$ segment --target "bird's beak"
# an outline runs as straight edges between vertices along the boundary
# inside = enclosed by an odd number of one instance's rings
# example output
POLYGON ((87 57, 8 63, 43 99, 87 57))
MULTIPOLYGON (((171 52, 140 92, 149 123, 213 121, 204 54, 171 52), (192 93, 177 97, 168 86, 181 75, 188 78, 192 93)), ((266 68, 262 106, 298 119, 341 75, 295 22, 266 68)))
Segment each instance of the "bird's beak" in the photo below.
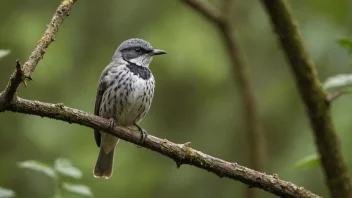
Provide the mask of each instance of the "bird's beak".
POLYGON ((158 49, 154 49, 151 53, 153 56, 156 55, 168 54, 167 53, 167 52, 163 50, 158 49))

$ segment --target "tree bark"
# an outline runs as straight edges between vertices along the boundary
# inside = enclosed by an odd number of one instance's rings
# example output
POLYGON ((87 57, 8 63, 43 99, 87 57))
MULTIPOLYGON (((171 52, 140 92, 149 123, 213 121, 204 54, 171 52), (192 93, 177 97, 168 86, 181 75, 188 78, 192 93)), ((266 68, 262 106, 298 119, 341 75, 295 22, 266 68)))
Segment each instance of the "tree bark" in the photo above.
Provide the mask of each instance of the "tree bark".
POLYGON ((332 122, 330 106, 330 102, 318 78, 317 71, 304 46, 296 24, 295 24, 284 0, 261 0, 270 17, 272 25, 276 33, 291 68, 298 89, 307 111, 313 131, 317 148, 320 155, 320 159, 330 193, 330 197, 335 198, 347 198, 352 197, 351 192, 351 183, 348 176, 346 164, 341 152, 339 143, 339 139, 332 122))

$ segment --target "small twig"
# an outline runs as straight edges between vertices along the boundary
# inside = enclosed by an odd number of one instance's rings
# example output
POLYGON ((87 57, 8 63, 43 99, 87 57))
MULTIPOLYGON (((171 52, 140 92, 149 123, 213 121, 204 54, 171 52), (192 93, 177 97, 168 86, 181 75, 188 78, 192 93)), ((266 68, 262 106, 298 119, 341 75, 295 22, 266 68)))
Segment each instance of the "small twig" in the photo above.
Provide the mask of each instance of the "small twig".
POLYGON ((55 40, 55 36, 60 26, 68 15, 73 5, 77 0, 63 0, 56 11, 44 34, 31 54, 29 58, 22 66, 17 61, 16 71, 11 75, 10 80, 5 90, 6 97, 6 101, 12 100, 15 96, 18 88, 22 81, 26 86, 26 79, 30 80, 32 79, 31 75, 39 61, 42 59, 48 46, 55 40))
MULTIPOLYGON (((294 198, 295 197, 318 198, 320 197, 303 188, 279 179, 275 176, 269 175, 241 166, 236 163, 228 162, 211 156, 191 148, 189 143, 181 144, 176 144, 165 139, 161 139, 152 135, 148 135, 144 142, 143 147, 150 149, 173 159, 178 165, 189 164, 216 174, 221 177, 225 177, 242 182, 247 185, 255 188, 259 188, 278 196, 294 198)), ((74 123, 82 125, 108 133, 129 142, 140 145, 141 133, 121 126, 116 126, 113 131, 110 131, 110 124, 109 120, 75 109, 64 106, 61 102, 59 105, 17 98, 12 100, 5 110, 27 114, 36 115, 64 121, 70 123, 74 123)), ((4 100, 4 94, 0 94, 0 107, 4 100)))
POLYGON ((21 76, 18 78, 21 78, 21 82, 25 85, 26 88, 27 84, 25 80, 22 68, 22 65, 20 61, 19 60, 18 58, 16 61, 16 75, 17 75, 21 76))
POLYGON ((15 94, 17 89, 16 87, 17 83, 18 85, 22 82, 26 85, 24 81, 23 74, 23 72, 21 64, 19 60, 16 60, 16 68, 15 72, 11 75, 10 80, 5 90, 5 101, 8 102, 12 99, 15 94))
POLYGON ((341 89, 332 93, 328 94, 327 99, 329 102, 333 102, 332 101, 337 99, 338 98, 342 95, 344 94, 348 94, 352 93, 352 88, 343 88, 345 89, 341 89))

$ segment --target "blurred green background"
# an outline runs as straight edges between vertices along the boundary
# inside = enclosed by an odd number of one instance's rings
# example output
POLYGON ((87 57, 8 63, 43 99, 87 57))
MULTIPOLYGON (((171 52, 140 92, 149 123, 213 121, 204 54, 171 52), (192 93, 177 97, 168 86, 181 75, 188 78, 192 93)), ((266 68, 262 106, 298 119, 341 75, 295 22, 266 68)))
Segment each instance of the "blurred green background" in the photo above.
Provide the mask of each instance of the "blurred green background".
MULTIPOLYGON (((59 103, 93 113, 97 83, 102 70, 109 62, 117 46, 127 38, 138 37, 148 40, 154 47, 166 50, 168 55, 155 58, 151 66, 157 84, 151 111, 141 124, 150 134, 178 143, 192 142, 192 147, 208 154, 243 165, 248 166, 248 150, 250 146, 243 131, 243 105, 232 73, 231 64, 219 32, 205 19, 180 1, 146 0, 134 0, 86 1, 80 0, 74 6, 70 15, 61 27, 54 43, 49 48, 44 58, 39 64, 28 87, 21 86, 19 95, 25 98, 54 103, 59 103)), ((146 198, 179 197, 217 197, 230 198, 244 196, 245 185, 187 165, 177 169, 174 161, 152 151, 121 141, 115 153, 114 176, 109 180, 93 178, 92 172, 99 151, 95 144, 92 129, 59 121, 33 116, 6 112, 0 114, 0 186, 14 190, 19 197, 51 197, 54 189, 52 180, 41 173, 20 169, 16 166, 17 162, 33 159, 52 164, 55 159, 61 157, 67 158, 84 173, 82 183, 88 184, 96 197, 142 197, 146 198)), ((254 89, 259 106, 267 143, 268 162, 264 172, 271 174, 277 173, 280 178, 302 186, 324 197, 328 195, 321 169, 294 169, 293 164, 302 158, 315 153, 315 147, 309 123, 289 69, 264 10, 258 0, 237 0, 234 6, 237 31, 249 62, 254 89)), ((336 43, 336 39, 351 35, 352 28, 351 3, 346 0, 337 1, 321 0, 290 0, 294 17, 298 22, 307 48, 318 69, 321 81, 332 75, 351 72, 350 61, 347 52, 336 43)), ((60 1, 34 0, 2 0, 0 16, 0 49, 11 49, 11 54, 0 60, 0 84, 3 89, 15 67, 15 59, 25 62, 48 24, 60 1)), ((342 151, 350 169, 352 168, 352 157, 349 152, 352 148, 351 96, 343 96, 333 103, 332 112, 335 125, 341 140, 342 151)), ((262 197, 273 197, 270 193, 261 192, 262 197)), ((63 197, 79 197, 66 193, 63 197)), ((211 1, 215 5, 219 5, 219 1, 211 1)))

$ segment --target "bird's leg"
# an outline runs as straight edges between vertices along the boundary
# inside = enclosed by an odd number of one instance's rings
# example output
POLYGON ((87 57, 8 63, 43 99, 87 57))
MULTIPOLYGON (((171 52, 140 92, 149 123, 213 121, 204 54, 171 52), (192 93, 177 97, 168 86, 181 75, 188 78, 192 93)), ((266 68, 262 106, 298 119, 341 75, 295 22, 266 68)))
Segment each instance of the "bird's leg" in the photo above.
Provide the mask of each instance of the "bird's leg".
POLYGON ((115 120, 112 118, 110 118, 109 121, 109 130, 112 131, 113 131, 116 126, 115 120))
POLYGON ((141 139, 140 145, 144 145, 143 144, 148 135, 148 133, 142 128, 138 125, 139 124, 134 123, 134 127, 135 125, 138 129, 142 136, 142 141, 141 139))

